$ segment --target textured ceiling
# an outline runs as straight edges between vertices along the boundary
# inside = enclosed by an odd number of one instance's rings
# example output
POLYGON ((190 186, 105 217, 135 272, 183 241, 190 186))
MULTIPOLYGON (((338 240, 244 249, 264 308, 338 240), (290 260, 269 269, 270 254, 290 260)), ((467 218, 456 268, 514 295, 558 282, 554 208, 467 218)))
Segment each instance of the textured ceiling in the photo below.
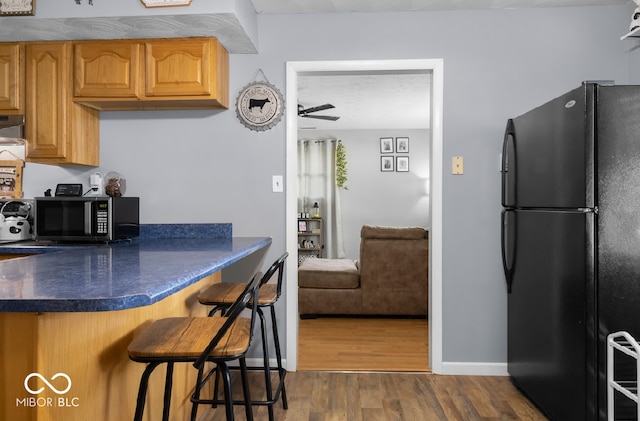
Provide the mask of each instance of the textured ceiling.
POLYGON ((627 4, 631 0, 252 0, 257 13, 318 13, 407 11, 457 10, 466 9, 494 9, 539 7, 583 6, 598 5, 627 4))
POLYGON ((303 130, 313 128, 320 130, 327 129, 412 129, 429 127, 431 79, 430 74, 425 73, 419 74, 407 72, 379 73, 352 72, 317 75, 298 76, 298 101, 305 109, 330 102, 335 108, 311 114, 316 115, 339 116, 340 120, 330 121, 298 117, 298 127, 303 130))

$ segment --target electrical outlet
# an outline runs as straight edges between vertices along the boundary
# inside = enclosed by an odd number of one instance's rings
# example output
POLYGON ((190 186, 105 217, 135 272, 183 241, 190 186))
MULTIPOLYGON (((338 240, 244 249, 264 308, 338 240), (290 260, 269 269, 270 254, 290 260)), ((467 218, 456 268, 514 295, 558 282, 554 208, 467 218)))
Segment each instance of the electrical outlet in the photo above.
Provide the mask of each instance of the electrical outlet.
POLYGON ((284 191, 283 184, 283 176, 279 175, 275 175, 273 176, 272 177, 272 191, 275 192, 282 192, 284 191))

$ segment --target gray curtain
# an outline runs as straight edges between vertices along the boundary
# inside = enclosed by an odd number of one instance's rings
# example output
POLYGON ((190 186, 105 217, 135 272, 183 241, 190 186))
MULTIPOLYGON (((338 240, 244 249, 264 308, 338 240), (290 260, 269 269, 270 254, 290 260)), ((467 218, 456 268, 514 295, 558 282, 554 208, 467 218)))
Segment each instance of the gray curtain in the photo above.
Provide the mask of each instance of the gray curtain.
POLYGON ((324 220, 324 250, 323 257, 330 258, 345 258, 342 229, 342 217, 340 201, 340 190, 337 186, 336 179, 336 140, 327 139, 323 140, 298 140, 298 212, 312 212, 313 204, 318 201, 320 209, 320 215, 324 220))

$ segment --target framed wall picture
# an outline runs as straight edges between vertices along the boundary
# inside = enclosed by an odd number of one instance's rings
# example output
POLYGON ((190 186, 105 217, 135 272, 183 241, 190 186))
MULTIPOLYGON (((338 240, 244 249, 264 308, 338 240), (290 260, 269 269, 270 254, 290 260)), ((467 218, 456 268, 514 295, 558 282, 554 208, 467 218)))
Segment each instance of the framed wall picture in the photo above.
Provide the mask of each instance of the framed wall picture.
POLYGON ((4 0, 0 2, 0 16, 31 16, 35 15, 35 0, 4 0))
POLYGON ((409 151, 409 138, 407 137, 397 137, 396 140, 396 153, 408 153, 409 151))
POLYGON ((394 145, 393 138, 389 137, 383 137, 385 138, 380 138, 380 151, 382 154, 393 153, 394 151, 394 145))
POLYGON ((408 172, 409 170, 409 157, 407 156, 400 156, 396 157, 396 171, 399 172, 408 172))
POLYGON ((381 171, 384 172, 390 172, 394 171, 394 157, 392 156, 381 156, 381 171))

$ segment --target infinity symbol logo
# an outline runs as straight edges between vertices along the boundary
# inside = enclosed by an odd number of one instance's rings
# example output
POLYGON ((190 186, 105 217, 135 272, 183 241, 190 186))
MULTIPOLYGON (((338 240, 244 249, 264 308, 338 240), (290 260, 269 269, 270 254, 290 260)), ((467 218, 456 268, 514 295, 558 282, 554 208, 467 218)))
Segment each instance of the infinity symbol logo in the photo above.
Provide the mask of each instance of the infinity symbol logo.
POLYGON ((39 394, 46 388, 42 387, 35 391, 30 388, 28 384, 29 380, 33 377, 37 377, 41 379, 54 393, 59 394, 65 394, 70 390, 72 383, 70 378, 67 374, 63 373, 58 373, 52 376, 52 381, 59 377, 63 377, 68 381, 68 386, 63 390, 59 390, 48 381, 45 377, 38 373, 31 373, 25 378, 24 383, 25 388, 29 393, 34 394, 39 394))

